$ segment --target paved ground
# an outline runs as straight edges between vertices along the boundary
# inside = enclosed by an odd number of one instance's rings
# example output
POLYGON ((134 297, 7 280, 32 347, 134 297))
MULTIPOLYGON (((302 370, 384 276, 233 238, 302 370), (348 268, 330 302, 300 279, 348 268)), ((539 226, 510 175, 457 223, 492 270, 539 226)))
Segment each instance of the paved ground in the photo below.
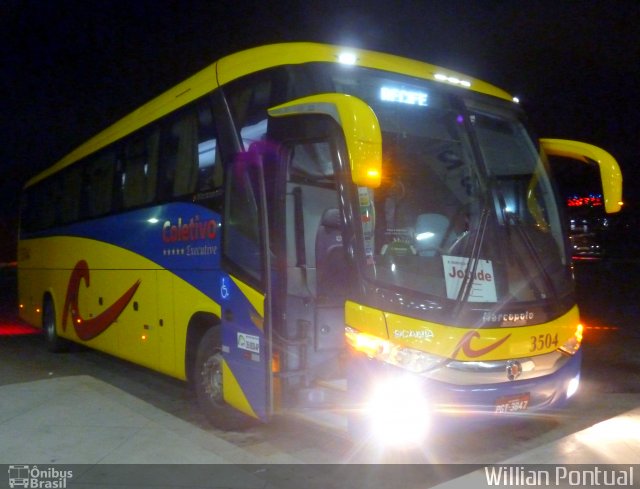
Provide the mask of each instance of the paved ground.
MULTIPOLYGON (((330 481, 336 482, 335 477, 341 477, 339 487, 351 487, 344 476, 352 477, 353 488, 375 467, 357 466, 340 474, 332 474, 338 465, 325 470, 308 467, 313 453, 287 453, 267 442, 241 447, 228 442, 209 431, 202 430, 108 384, 88 376, 74 376, 0 386, 0 464, 31 464, 41 468, 70 466, 76 476, 72 487, 100 488, 111 487, 220 487, 235 488, 300 487, 300 485, 331 487, 330 481), (174 464, 206 464, 208 468, 190 468, 186 471, 176 470, 174 464), (174 465, 173 476, 155 466, 150 467, 143 464, 174 465), (123 465, 136 464, 137 469, 123 469, 123 465), (215 469, 215 464, 235 464, 235 469, 227 465, 215 469), (206 471, 216 470, 214 478, 207 477, 206 471), (138 478, 145 473, 143 482, 138 478)), ((503 461, 510 464, 640 464, 640 407, 625 413, 568 436, 503 461)), ((449 473, 433 474, 434 467, 410 468, 413 474, 403 487, 429 487, 457 473, 449 466, 449 473)), ((450 481, 444 487, 466 487, 485 472, 479 471, 450 481)), ((387 487, 385 479, 378 478, 373 487, 387 487)), ((458 473, 472 471, 474 466, 460 466, 458 473)), ((639 402, 638 395, 631 395, 630 404, 639 402)), ((640 485, 640 467, 637 476, 640 485)))

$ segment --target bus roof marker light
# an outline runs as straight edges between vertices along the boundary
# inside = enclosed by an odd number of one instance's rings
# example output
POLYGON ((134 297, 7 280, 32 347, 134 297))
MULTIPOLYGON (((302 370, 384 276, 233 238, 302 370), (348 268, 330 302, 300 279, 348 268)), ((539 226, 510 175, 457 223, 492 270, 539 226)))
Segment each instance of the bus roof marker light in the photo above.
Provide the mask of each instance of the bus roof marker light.
POLYGON ((457 77, 453 76, 449 76, 441 73, 434 74, 434 79, 438 81, 449 83, 455 85, 461 86, 467 88, 471 88, 471 83, 469 80, 461 79, 457 77))
POLYGON ((355 65, 357 60, 357 59, 356 55, 352 52, 343 52, 338 55, 338 59, 339 63, 349 65, 355 65))

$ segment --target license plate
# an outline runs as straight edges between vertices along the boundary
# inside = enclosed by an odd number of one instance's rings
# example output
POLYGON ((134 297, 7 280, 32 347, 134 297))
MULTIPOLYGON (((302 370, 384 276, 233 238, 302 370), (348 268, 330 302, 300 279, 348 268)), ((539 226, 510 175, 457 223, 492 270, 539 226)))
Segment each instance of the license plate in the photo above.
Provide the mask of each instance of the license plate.
POLYGON ((509 413, 523 411, 527 409, 530 399, 530 393, 526 393, 512 396, 507 396, 501 397, 496 400, 495 407, 495 413, 509 413))

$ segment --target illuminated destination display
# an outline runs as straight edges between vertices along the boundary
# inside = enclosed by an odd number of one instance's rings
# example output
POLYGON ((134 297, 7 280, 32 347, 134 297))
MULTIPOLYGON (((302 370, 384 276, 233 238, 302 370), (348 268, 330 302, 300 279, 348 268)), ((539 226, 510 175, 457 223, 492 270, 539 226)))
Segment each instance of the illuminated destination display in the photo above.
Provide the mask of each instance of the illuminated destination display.
POLYGON ((399 103, 410 105, 427 106, 428 104, 428 94, 425 92, 389 87, 381 87, 380 92, 380 99, 383 101, 399 103))

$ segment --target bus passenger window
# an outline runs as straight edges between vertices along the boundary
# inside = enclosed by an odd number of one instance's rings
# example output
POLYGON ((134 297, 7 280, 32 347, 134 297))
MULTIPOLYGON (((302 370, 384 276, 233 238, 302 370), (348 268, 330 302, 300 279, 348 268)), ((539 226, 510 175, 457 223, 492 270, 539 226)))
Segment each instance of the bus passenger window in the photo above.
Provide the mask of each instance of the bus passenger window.
POLYGON ((193 193, 197 176, 197 152, 196 139, 197 122, 195 114, 189 112, 173 122, 163 136, 163 144, 161 169, 163 189, 161 193, 164 198, 181 196, 193 193))
POLYGON ((90 158, 86 166, 84 179, 85 183, 83 187, 83 195, 81 212, 83 212, 83 217, 95 217, 107 214, 112 210, 114 176, 115 172, 115 151, 110 149, 90 158))
POLYGON ((76 166, 66 170, 62 176, 62 185, 64 189, 60 196, 60 222, 64 224, 76 221, 79 217, 79 209, 82 181, 81 167, 76 166))
POLYGON ((159 193, 161 199, 191 195, 197 192, 209 192, 222 186, 222 168, 217 143, 217 136, 212 112, 208 104, 202 104, 198 106, 192 106, 169 124, 163 135, 161 156, 159 193))
POLYGON ((223 178, 222 167, 220 156, 217 145, 217 137, 212 110, 210 106, 203 104, 198 112, 198 167, 197 192, 208 192, 221 187, 223 178))
POLYGON ((126 145, 124 153, 124 165, 121 182, 122 186, 122 195, 124 208, 129 208, 151 203, 155 198, 159 134, 157 130, 149 135, 133 139, 126 145))
POLYGON ((24 212, 21 225, 24 230, 30 232, 45 229, 54 225, 55 221, 55 215, 54 206, 51 205, 51 200, 52 194, 51 190, 53 185, 55 185, 55 180, 51 179, 37 184, 26 191, 23 200, 23 206, 24 212))
POLYGON ((58 202, 62 194, 62 190, 60 187, 60 179, 58 174, 48 182, 43 189, 45 196, 42 201, 46 204, 41 209, 42 213, 40 218, 41 220, 41 229, 45 229, 59 224, 58 207, 55 205, 51 205, 52 202, 58 202))

